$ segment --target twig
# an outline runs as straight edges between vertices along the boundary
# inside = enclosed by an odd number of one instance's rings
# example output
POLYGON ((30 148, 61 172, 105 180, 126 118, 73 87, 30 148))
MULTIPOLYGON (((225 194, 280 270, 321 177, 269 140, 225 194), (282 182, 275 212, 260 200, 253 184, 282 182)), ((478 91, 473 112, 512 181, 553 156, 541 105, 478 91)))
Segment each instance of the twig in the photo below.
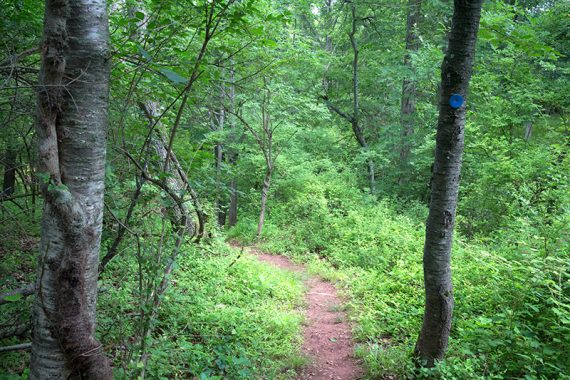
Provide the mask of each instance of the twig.
POLYGON ((237 256, 228 266, 226 269, 228 269, 232 267, 241 257, 243 253, 244 249, 244 247, 241 247, 240 253, 237 256))
POLYGON ((22 344, 0 347, 0 353, 2 352, 6 352, 24 350, 29 350, 32 348, 32 344, 30 343, 24 343, 22 344))

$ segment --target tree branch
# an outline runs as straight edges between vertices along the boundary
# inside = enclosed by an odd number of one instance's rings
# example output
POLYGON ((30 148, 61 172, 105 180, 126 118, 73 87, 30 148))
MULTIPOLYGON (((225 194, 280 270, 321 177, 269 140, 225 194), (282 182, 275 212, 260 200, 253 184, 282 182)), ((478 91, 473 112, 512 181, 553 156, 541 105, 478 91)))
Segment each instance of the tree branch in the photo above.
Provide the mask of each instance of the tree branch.
POLYGON ((10 292, 0 295, 0 305, 1 305, 12 302, 5 298, 10 297, 17 296, 21 296, 21 298, 25 298, 33 294, 34 294, 35 289, 34 288, 34 284, 29 284, 24 287, 10 291, 10 292))

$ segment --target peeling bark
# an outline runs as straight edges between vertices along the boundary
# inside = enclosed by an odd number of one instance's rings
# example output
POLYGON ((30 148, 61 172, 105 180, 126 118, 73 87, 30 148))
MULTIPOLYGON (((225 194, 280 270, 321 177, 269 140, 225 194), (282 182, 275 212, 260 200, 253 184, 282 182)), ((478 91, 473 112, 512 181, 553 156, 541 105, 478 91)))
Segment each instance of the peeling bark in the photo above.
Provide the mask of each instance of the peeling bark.
POLYGON ((40 254, 34 307, 32 353, 29 379, 113 379, 109 360, 102 354, 102 345, 94 338, 99 252, 102 226, 109 82, 109 37, 105 0, 48 0, 45 7, 44 34, 42 45, 42 62, 38 95, 38 121, 37 125, 39 164, 38 172, 49 175, 49 183, 43 184, 44 204, 41 232, 40 254))
POLYGON ((439 105, 439 116, 436 139, 436 150, 432 176, 432 192, 428 218, 426 224, 426 234, 423 260, 425 292, 425 309, 422 328, 415 349, 415 355, 421 365, 434 366, 435 362, 443 358, 447 349, 454 303, 451 276, 451 250, 459 186, 464 140, 464 129, 466 110, 465 102, 457 109, 452 108, 449 103, 450 96, 455 93, 460 94, 466 99, 473 63, 481 10, 482 0, 454 0, 454 11, 448 49, 442 65, 442 82, 439 105))

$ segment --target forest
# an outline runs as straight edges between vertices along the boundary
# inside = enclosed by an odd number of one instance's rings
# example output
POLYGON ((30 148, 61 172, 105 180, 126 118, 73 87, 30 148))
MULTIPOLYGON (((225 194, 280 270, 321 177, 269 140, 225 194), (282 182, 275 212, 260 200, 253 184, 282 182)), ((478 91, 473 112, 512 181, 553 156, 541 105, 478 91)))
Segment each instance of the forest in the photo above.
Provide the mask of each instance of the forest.
POLYGON ((200 379, 570 379, 570 1, 557 0, 2 0, 0 8, 0 343, 0 379, 200 379))

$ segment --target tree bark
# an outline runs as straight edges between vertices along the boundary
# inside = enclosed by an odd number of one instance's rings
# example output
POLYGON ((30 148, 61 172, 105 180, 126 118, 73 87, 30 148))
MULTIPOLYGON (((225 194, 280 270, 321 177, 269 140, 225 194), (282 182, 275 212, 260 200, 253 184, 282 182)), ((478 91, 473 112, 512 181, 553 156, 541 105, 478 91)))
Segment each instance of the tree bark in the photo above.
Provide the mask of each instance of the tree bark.
MULTIPOLYGON (((9 197, 14 193, 15 189, 16 179, 17 157, 17 150, 12 146, 8 145, 5 155, 4 160, 4 170, 2 190, 0 194, 0 198, 5 197, 9 197)), ((7 143, 10 144, 9 140, 7 143)))
POLYGON ((257 234, 258 239, 261 235, 264 224, 266 208, 266 204, 270 187, 272 172, 272 168, 268 168, 265 175, 261 195, 261 201, 260 214, 258 223, 257 234))
MULTIPOLYGON (((402 144, 401 142, 400 158, 401 164, 405 165, 408 160, 411 148, 409 140, 414 131, 413 115, 415 111, 416 93, 416 83, 415 79, 408 76, 403 81, 402 89, 401 110, 402 144)), ((422 0, 409 0, 408 5, 408 11, 406 31, 406 53, 404 59, 404 65, 407 71, 411 74, 413 70, 411 58, 411 54, 418 51, 419 45, 419 40, 417 32, 418 23, 420 18, 422 0)), ((400 182, 402 181, 402 177, 400 177, 400 182)))
POLYGON ((102 345, 94 338, 99 252, 102 226, 109 82, 109 38, 105 0, 48 0, 45 7, 44 34, 42 45, 42 62, 38 95, 38 122, 37 126, 39 161, 39 171, 50 178, 42 187, 45 200, 42 221, 40 251, 34 308, 34 322, 30 379, 113 379, 109 360, 102 354, 102 345))
POLYGON ((452 94, 460 94, 465 100, 471 75, 482 4, 482 0, 455 0, 453 17, 448 49, 442 65, 442 82, 439 105, 439 116, 436 139, 436 150, 432 176, 432 191, 428 218, 426 224, 426 234, 423 260, 425 292, 425 309, 422 328, 415 349, 415 357, 419 359, 419 364, 431 367, 439 360, 443 359, 447 348, 451 326, 454 301, 451 276, 451 252, 464 142, 464 129, 466 110, 465 102, 457 109, 452 108, 449 101, 452 94))
MULTIPOLYGON (((227 203, 223 183, 222 168, 225 158, 224 145, 222 141, 217 141, 214 147, 214 162, 216 173, 216 197, 217 223, 219 227, 223 227, 226 223, 227 203)), ((223 131, 225 125, 226 115, 224 102, 226 97, 224 84, 220 84, 220 99, 221 107, 217 112, 213 109, 209 109, 210 123, 210 128, 212 132, 223 131)))
MULTIPOLYGON (((265 220, 266 204, 270 187, 272 174, 274 169, 275 160, 278 153, 274 157, 273 134, 275 130, 272 125, 269 107, 271 100, 271 92, 268 86, 268 82, 267 78, 264 78, 265 90, 263 101, 261 108, 262 124, 263 138, 256 134, 256 139, 265 159, 266 169, 261 194, 261 198, 260 213, 256 237, 259 238, 261 235, 265 220)), ((252 133, 255 132, 251 128, 252 133)))
POLYGON ((525 134, 524 138, 527 143, 530 139, 532 135, 532 129, 533 123, 530 121, 529 121, 525 123, 525 134))
MULTIPOLYGON (((228 211, 228 224, 231 228, 237 224, 238 216, 238 199, 237 180, 236 167, 237 169, 238 153, 236 147, 231 147, 228 152, 228 161, 232 171, 229 185, 230 193, 230 197, 228 211)), ((230 116, 235 113, 235 69, 232 62, 230 73, 229 104, 230 102, 230 116)), ((236 131, 236 126, 235 117, 230 117, 231 142, 234 144, 238 142, 236 131)))
MULTIPOLYGON (((353 76, 352 80, 353 84, 353 111, 351 121, 351 125, 356 139, 360 146, 364 151, 368 152, 369 148, 360 121, 359 92, 359 73, 358 69, 359 63, 359 51, 355 36, 356 34, 357 24, 356 9, 354 1, 351 6, 352 20, 352 28, 349 34, 351 44, 353 52, 353 60, 352 64, 353 76)), ((375 176, 375 166, 373 161, 370 157, 366 159, 368 170, 368 177, 370 189, 370 192, 374 194, 376 185, 375 176)))
POLYGON ((230 202, 228 212, 228 224, 231 228, 236 225, 238 220, 238 197, 237 182, 234 176, 230 181, 230 202))
MULTIPOLYGON (((171 162, 166 169, 170 175, 165 180, 165 185, 179 197, 183 197, 185 192, 188 191, 192 198, 195 210, 198 215, 200 225, 198 231, 191 215, 193 211, 188 204, 184 202, 173 210, 174 214, 172 219, 173 225, 178 225, 184 220, 189 237, 193 237, 197 235, 201 237, 203 226, 203 218, 201 218, 201 208, 198 204, 197 195, 190 186, 186 175, 179 164, 175 154, 171 150, 170 157, 171 162)), ((158 170, 162 170, 160 163, 165 162, 167 157, 167 149, 166 136, 162 125, 159 124, 155 126, 150 137, 150 143, 153 147, 159 159, 157 166, 158 170)), ((139 104, 149 121, 150 129, 156 122, 159 106, 157 102, 147 101, 139 104)))
POLYGON ((222 143, 217 143, 214 150, 215 156, 216 173, 217 189, 217 198, 216 202, 217 214, 217 222, 219 227, 224 227, 226 222, 227 206, 225 199, 225 191, 222 187, 222 167, 224 159, 224 152, 222 143))

